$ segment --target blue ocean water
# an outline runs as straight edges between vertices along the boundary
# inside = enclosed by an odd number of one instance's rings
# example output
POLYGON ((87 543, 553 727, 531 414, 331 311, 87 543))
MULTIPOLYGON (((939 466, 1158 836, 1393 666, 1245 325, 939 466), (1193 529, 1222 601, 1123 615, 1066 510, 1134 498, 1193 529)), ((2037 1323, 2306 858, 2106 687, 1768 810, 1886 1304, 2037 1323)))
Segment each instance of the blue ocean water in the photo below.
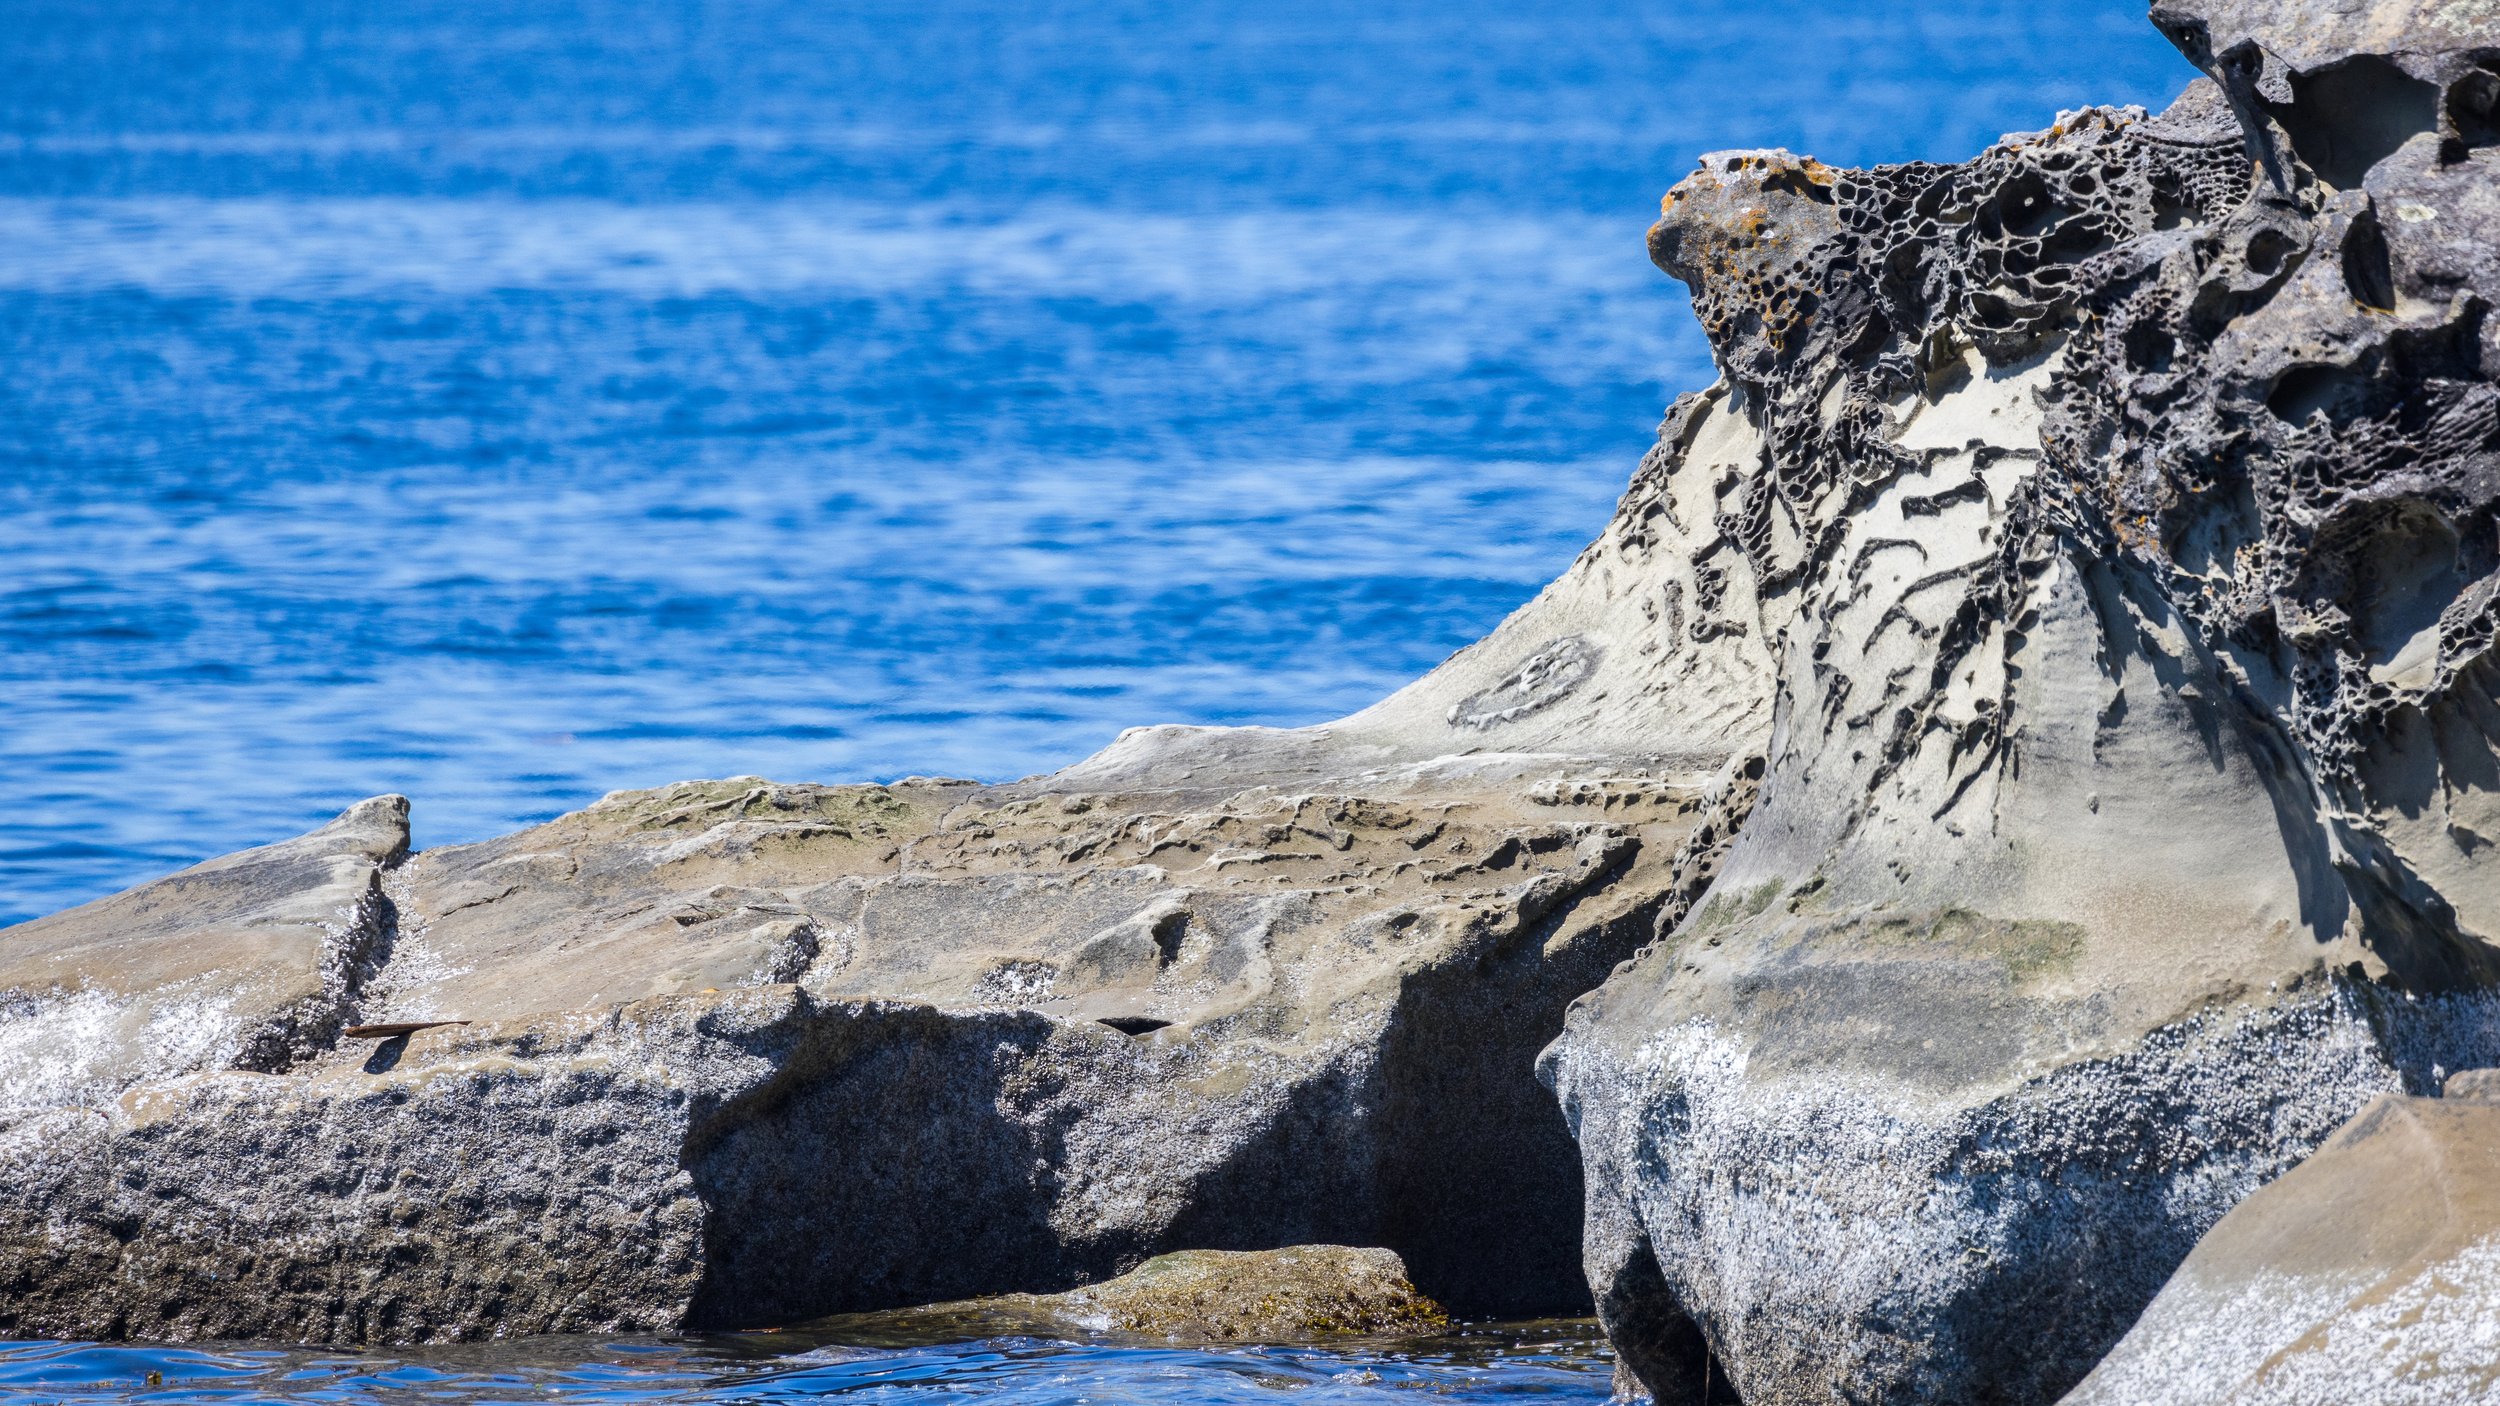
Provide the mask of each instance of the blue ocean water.
POLYGON ((2088 101, 2163 103, 2191 75, 2127 0, 1697 0, 1534 7, 1477 0, 1051 2, 12 0, 0 42, 0 923, 41 914, 226 850, 298 832, 366 794, 410 792, 420 844, 476 838, 578 806, 608 789, 743 772, 797 779, 1020 775, 1066 763, 1140 721, 1312 722, 1363 704, 1478 635, 1560 569, 1602 522, 1670 396, 1711 376, 1680 295, 1641 252, 1656 196, 1712 147, 1783 145, 1844 162, 1959 156, 2088 101))
POLYGON ((702 1339, 534 1340, 385 1354, 240 1347, 185 1348, 56 1343, 0 1344, 0 1406, 176 1406, 180 1403, 475 1403, 479 1406, 529 1401, 759 1403, 839 1397, 867 1406, 994 1402, 1004 1406, 1140 1406, 1176 1402, 1221 1406, 1387 1406, 1427 1396, 1522 1406, 1593 1406, 1608 1399, 1612 1363, 1591 1321, 1478 1328, 1427 1340, 1363 1342, 1330 1348, 1252 1348, 1217 1351, 1009 1339, 867 1347, 778 1335, 702 1339))

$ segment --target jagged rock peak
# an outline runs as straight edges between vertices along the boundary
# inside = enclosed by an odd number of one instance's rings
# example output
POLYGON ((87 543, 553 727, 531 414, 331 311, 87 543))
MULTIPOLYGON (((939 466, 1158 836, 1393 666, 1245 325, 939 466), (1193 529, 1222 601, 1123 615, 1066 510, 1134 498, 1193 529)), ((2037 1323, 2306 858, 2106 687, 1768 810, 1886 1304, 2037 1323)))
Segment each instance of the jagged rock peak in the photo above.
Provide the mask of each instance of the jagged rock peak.
POLYGON ((1774 713, 1757 795, 1710 882, 1678 926, 1581 1004, 1545 1061, 1589 1166, 1586 1263, 1628 1370, 1663 1401, 1722 1382, 1748 1402, 2054 1400, 2120 1335, 2208 1226, 2374 1096, 2431 1087, 2439 1067, 2489 1062, 2499 1044, 2500 675, 2491 656, 2500 579, 2499 149, 2488 121, 2500 33, 2488 4, 2163 6, 2157 18, 2208 73, 2164 113, 2091 108, 1961 162, 1842 170, 1784 152, 1720 153, 1670 193, 1650 240, 1656 262, 1692 287, 1724 384, 1691 405, 1747 422, 1758 456, 1695 473, 1685 422, 1672 417, 1643 480, 1672 485, 1665 511, 1697 528, 1690 570, 1724 606, 1715 627, 1764 641, 1774 713))

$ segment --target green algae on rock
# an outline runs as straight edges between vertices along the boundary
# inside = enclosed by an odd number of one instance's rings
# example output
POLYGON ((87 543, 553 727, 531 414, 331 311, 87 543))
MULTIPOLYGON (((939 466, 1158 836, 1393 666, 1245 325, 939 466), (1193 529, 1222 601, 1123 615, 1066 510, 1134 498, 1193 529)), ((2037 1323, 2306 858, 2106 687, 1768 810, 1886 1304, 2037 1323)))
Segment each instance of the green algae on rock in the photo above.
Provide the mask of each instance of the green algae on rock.
POLYGON ((1348 1336, 1409 1336, 1438 1332, 1451 1326, 1448 1312, 1414 1288, 1398 1255, 1385 1249, 1312 1245, 1257 1252, 1194 1250, 1161 1255, 1112 1280, 1051 1295, 1009 1295, 828 1320, 810 1326, 816 1331, 851 1336, 1020 1335, 1130 1338, 1183 1343, 1296 1343, 1348 1336))

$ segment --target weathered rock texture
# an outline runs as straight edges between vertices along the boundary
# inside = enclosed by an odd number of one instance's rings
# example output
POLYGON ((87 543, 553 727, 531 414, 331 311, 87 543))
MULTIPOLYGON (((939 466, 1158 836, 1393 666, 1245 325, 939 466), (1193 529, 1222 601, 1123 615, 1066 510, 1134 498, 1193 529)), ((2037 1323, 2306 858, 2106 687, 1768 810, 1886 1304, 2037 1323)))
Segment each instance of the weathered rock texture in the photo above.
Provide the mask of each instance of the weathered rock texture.
POLYGON ((1103 1283, 1053 1295, 1018 1294, 829 1320, 812 1327, 852 1339, 1025 1335, 1196 1343, 1294 1343, 1348 1336, 1414 1336, 1448 1328, 1448 1313, 1414 1288, 1399 1257, 1386 1250, 1319 1245, 1267 1251, 1181 1251, 1151 1259, 1132 1271, 1103 1283))
POLYGON ((2435 1065, 2490 1061, 2500 952, 2500 716, 2491 646, 2500 603, 2500 399, 2491 305, 2500 294, 2500 148, 2492 143, 2500 27, 2491 4, 2161 4, 2155 17, 2210 74, 2165 114, 2088 109, 1959 164, 1838 171, 1778 151, 1714 155, 1667 199, 1652 253, 1691 288, 1727 379, 1694 408, 1746 418, 1764 452, 1702 473, 1675 417, 1640 492, 1712 539, 1694 566, 1723 621, 1770 646, 1777 702, 1760 796, 1697 911, 1581 1007, 1545 1063, 1588 1158, 1588 1267, 1625 1363, 1662 1400, 1696 1400, 1709 1373, 1752 1402, 2038 1402, 2057 1398, 2117 1339, 2207 1227, 2377 1095, 2425 1088, 2435 1065))
POLYGON ((390 907, 379 891, 383 871, 408 853, 407 802, 401 797, 368 800, 310 835, 207 862, 132 892, 7 930, 0 944, 0 1106, 15 1108, 90 1104, 110 1099, 133 1085, 205 1066, 268 1070, 335 1043, 346 1014, 387 955, 390 907))
MULTIPOLYGON (((749 1325, 1100 1280, 1162 1252, 1336 1242, 1393 1248, 1424 1291, 1461 1313, 1528 1312, 1587 1302, 1578 1259, 1579 1157, 1532 1065, 1569 1003, 1682 910, 1744 806, 1769 718, 1767 656, 1754 636, 1711 631, 1656 563, 1676 559, 1677 529, 1633 514, 1495 634, 1380 706, 1320 729, 1143 729, 1069 771, 1019 785, 780 786, 749 778, 622 795, 513 837, 405 857, 404 807, 370 802, 325 831, 0 934, 0 1332, 406 1341, 554 1331, 749 1325), (342 1026, 463 1020, 380 1043, 338 1039, 342 1026)), ((1741 416, 1698 413, 1694 441, 1736 462, 1759 452, 1741 416)))
POLYGON ((2500 56, 2490 0, 2246 5, 2162 4, 2155 18, 2211 74, 2164 114, 2093 108, 1958 164, 1839 171, 1779 151, 1719 154, 1671 195, 1651 252, 1692 289, 1724 378, 1677 403, 1601 540, 1494 634, 1372 710, 1311 730, 1144 729, 1068 771, 1013 786, 693 784, 617 797, 518 836, 406 858, 397 802, 368 803, 325 831, 0 935, 0 1331, 376 1339, 765 1322, 1097 1280, 1166 1251, 1335 1241, 1396 1249, 1421 1289, 1462 1313, 1556 1306, 1588 1281, 1634 1380, 1675 1401, 2049 1402, 2079 1380, 2221 1215, 2373 1099, 2500 1056, 2500 698, 2499 358, 2500 56), (344 1025, 459 1019, 377 1047, 339 1040, 344 1025))
POLYGON ((2483 1077, 2462 1087, 2452 1078, 2446 1099, 2382 1097, 2337 1132, 2315 1156, 2236 1207, 2204 1238, 2117 1349, 2066 1400, 2068 1406, 2446 1406, 2500 1398, 2500 1124, 2500 1071, 2476 1071, 2483 1077))

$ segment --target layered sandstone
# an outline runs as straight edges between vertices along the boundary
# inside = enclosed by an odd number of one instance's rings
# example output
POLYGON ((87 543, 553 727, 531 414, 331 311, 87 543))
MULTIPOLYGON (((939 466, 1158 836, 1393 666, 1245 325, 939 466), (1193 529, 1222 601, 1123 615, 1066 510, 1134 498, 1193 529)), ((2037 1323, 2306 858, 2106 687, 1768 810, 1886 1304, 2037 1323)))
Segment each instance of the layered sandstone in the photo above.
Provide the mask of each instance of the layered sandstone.
MULTIPOLYGON (((1707 631, 1654 564, 1675 555, 1676 529, 1631 512, 1541 597, 1423 681, 1357 716, 1309 730, 1143 728, 1068 771, 1006 787, 916 779, 885 786, 778 785, 751 777, 622 794, 515 836, 406 855, 405 801, 370 801, 326 829, 0 934, 1 1329, 58 1335, 407 1341, 543 1332, 761 1325, 984 1294, 1068 1290, 1167 1252, 1334 1242, 1396 1250, 1424 1292, 1464 1313, 1531 1313, 1580 1305, 1578 1155, 1531 1067, 1566 1006, 1683 909, 1742 810, 1768 718, 1761 642, 1707 631)), ((1692 433, 1733 461, 1755 451, 1741 416, 1702 412, 1692 433)))
POLYGON ((1736 623, 1774 644, 1774 726, 1759 799, 1695 914, 1579 1007, 1545 1063, 1589 1161, 1589 1271, 1627 1367, 1664 1401, 1728 1381, 1747 1403, 2049 1401, 2081 1378, 2221 1215, 2377 1096, 2435 1087, 2437 1070, 2494 1057, 2500 889, 2489 863, 2500 776, 2494 657, 2500 426, 2491 306, 2500 293, 2500 147, 2493 146, 2494 28, 2461 6, 2160 5, 2156 18, 2211 75, 2165 113, 2088 109, 1959 164, 1838 171, 1776 151, 1716 155, 1670 196, 1651 248, 1693 291, 1727 381, 1767 450, 1677 510, 1719 526, 1706 561, 1759 607, 1736 623))
POLYGON ((1668 1401, 2050 1402, 2082 1380, 2219 1220, 2367 1105, 2500 1058, 2500 388, 2500 23, 2482 2, 2163 0, 2154 18, 2209 75, 2164 112, 2089 108, 1960 163, 1842 170, 1779 151, 1719 153, 1670 194, 1650 252, 1691 289, 1722 379, 1676 403, 1601 539, 1487 639, 1365 713, 1307 730, 1144 728, 1064 772, 1015 784, 778 785, 749 778, 622 795, 518 835, 410 856, 397 798, 364 804, 333 826, 0 935, 0 1327, 22 1332, 375 1340, 779 1322, 972 1295, 1069 1291, 1169 1252, 1330 1242, 1393 1248, 1420 1290, 1463 1314, 1557 1308, 1592 1290, 1628 1380, 1668 1401))

